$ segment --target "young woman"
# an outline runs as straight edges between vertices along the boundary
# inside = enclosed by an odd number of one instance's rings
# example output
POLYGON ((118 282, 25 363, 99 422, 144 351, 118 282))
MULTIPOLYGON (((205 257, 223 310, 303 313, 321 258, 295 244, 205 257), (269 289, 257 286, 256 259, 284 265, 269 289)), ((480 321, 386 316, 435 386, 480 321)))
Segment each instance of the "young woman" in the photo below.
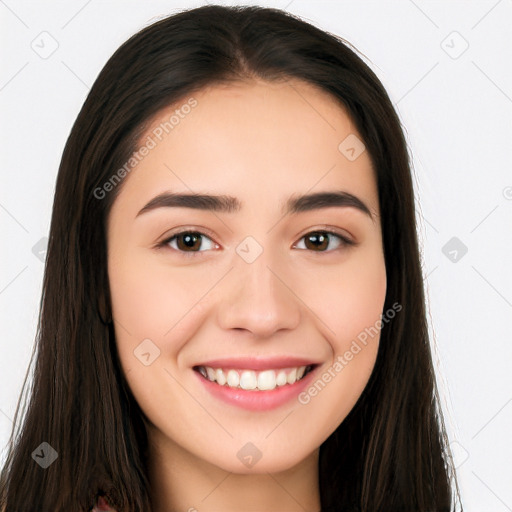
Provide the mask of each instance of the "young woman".
POLYGON ((339 38, 284 12, 271 8, 207 6, 177 13, 140 31, 119 48, 98 76, 69 136, 58 175, 46 265, 34 384, 20 435, 13 435, 1 482, 2 509, 7 512, 84 510, 151 511, 440 511, 454 511, 457 487, 438 400, 428 334, 410 165, 400 122, 381 83, 365 63, 339 38))

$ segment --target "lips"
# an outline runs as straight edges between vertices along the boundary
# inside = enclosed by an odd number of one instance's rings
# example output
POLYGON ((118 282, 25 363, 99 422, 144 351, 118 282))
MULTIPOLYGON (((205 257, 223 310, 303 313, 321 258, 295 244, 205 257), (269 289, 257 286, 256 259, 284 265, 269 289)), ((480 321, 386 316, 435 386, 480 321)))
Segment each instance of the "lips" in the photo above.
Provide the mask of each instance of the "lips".
POLYGON ((194 371, 207 391, 223 401, 236 406, 255 411, 272 409, 292 400, 311 380, 316 369, 321 363, 311 358, 288 356, 260 357, 248 356, 235 358, 221 358, 206 360, 193 366, 194 371))
POLYGON ((212 396, 229 405, 252 411, 261 411, 270 410, 291 403, 312 382, 319 370, 321 364, 307 359, 292 357, 282 357, 269 359, 245 358, 231 359, 221 359, 206 361, 193 367, 199 385, 212 396))

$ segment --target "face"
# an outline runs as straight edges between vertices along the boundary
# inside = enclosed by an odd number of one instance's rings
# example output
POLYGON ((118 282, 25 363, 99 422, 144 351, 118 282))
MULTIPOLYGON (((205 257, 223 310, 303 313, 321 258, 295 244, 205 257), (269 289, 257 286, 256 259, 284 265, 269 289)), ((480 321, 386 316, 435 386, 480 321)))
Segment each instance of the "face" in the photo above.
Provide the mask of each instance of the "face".
POLYGON ((280 471, 290 468, 312 455, 348 414, 361 394, 374 367, 380 334, 362 341, 362 333, 378 324, 386 295, 386 273, 382 244, 378 193, 371 160, 346 112, 326 93, 304 82, 292 80, 280 83, 259 82, 216 85, 193 95, 195 102, 184 101, 158 113, 140 142, 148 148, 125 177, 108 219, 108 269, 117 348, 125 378, 147 419, 150 438, 160 446, 235 473, 280 471), (180 199, 169 194, 219 195, 220 199, 180 199), (299 200, 300 196, 333 193, 324 197, 299 200), (168 120, 177 111, 171 128, 168 120))

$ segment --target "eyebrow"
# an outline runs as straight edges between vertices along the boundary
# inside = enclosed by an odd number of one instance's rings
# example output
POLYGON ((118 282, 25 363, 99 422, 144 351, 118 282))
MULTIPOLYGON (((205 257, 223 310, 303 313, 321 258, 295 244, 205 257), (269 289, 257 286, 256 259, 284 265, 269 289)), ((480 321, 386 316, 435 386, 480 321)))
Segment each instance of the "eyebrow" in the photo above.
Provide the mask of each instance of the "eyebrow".
MULTIPOLYGON (((227 195, 213 195, 198 193, 175 193, 165 192, 153 198, 138 212, 137 217, 147 212, 160 208, 178 207, 225 213, 232 213, 240 211, 243 204, 235 197, 227 195)), ((326 208, 335 207, 350 207, 359 210, 374 220, 371 211, 363 201, 356 196, 344 191, 328 191, 309 194, 290 196, 282 209, 282 214, 287 215, 326 208)))

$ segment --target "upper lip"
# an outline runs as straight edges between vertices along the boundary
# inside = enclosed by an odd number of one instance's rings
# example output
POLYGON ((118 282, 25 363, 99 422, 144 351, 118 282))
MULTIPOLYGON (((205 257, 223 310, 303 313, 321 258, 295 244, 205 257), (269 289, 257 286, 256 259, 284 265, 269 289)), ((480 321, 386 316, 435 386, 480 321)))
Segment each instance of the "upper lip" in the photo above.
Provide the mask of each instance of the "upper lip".
POLYGON ((310 359, 289 356, 285 356, 262 358, 263 357, 246 356, 248 357, 226 358, 221 358, 205 361, 193 366, 198 367, 227 368, 238 369, 257 370, 276 369, 315 365, 320 364, 310 359))

